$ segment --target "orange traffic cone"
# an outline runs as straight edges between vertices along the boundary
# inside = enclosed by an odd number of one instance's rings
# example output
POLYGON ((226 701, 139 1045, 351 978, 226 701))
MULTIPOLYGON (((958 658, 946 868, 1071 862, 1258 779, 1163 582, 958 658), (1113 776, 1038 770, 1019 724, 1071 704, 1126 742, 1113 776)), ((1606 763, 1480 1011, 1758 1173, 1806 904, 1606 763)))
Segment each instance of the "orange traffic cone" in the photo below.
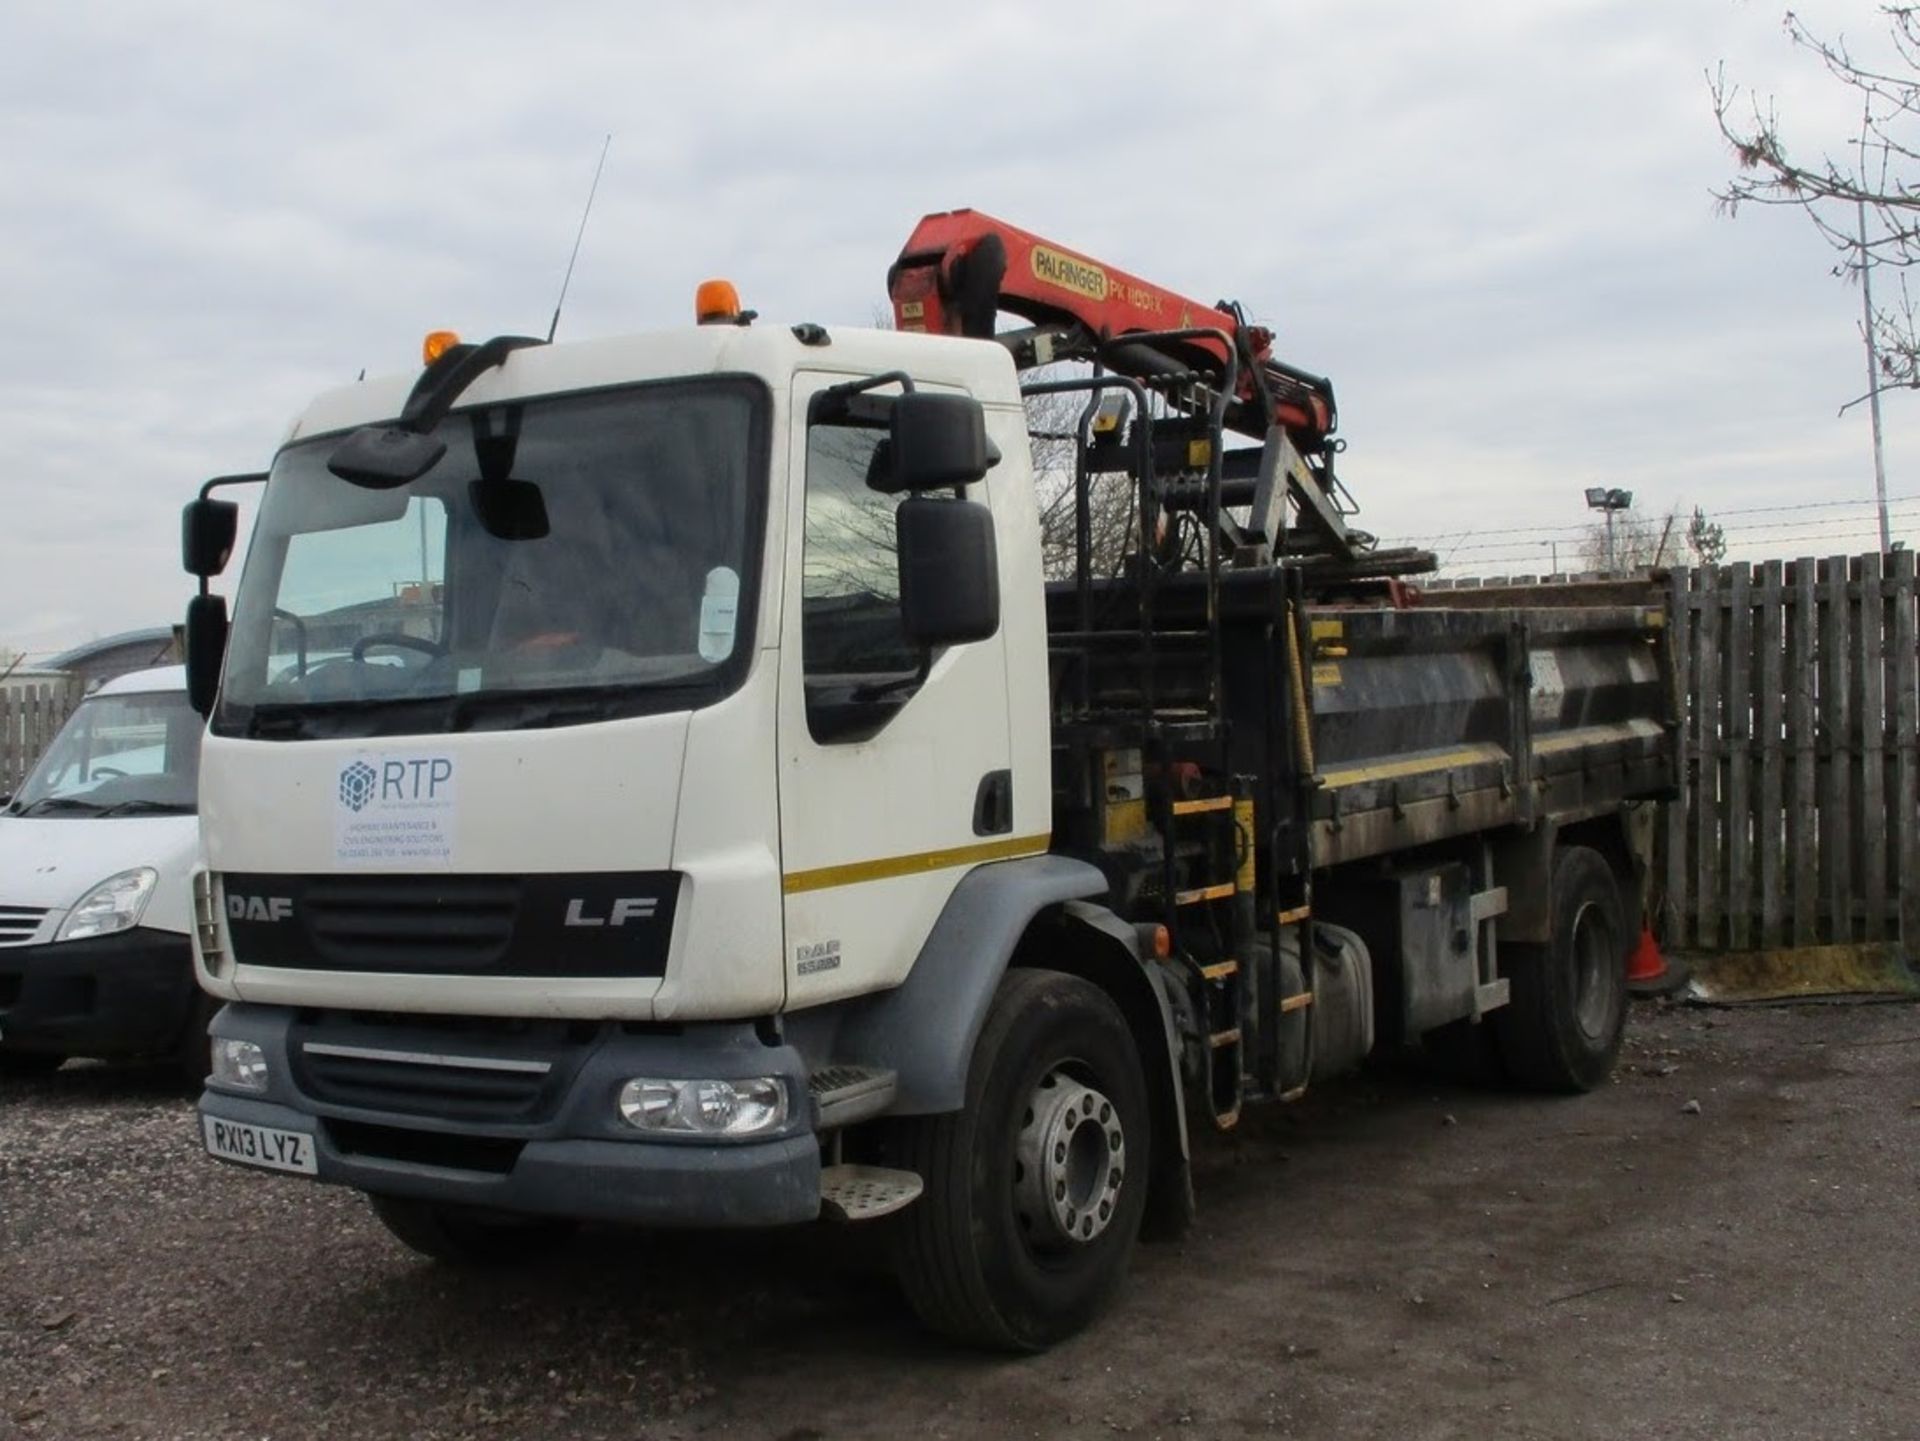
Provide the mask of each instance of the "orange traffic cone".
POLYGON ((1659 949, 1649 923, 1643 920, 1642 934, 1628 961, 1626 978, 1630 990, 1642 994, 1658 994, 1668 989, 1669 975, 1666 961, 1659 949))
POLYGON ((1666 963, 1658 948, 1649 923, 1644 922, 1641 937, 1628 962, 1627 979, 1631 982, 1653 982, 1662 979, 1666 972, 1666 963))

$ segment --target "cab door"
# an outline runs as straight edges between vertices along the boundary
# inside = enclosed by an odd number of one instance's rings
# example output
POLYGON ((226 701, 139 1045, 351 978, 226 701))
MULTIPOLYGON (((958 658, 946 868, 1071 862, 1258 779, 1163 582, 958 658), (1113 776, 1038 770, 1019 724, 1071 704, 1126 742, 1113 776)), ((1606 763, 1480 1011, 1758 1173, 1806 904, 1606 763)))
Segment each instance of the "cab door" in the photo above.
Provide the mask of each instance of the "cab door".
MULTIPOLYGON (((807 372, 795 381, 793 438, 778 719, 780 808, 788 1006, 793 1009, 896 984, 905 976, 947 898, 968 868, 982 861, 1039 848, 1013 834, 1004 626, 989 639, 922 652, 907 640, 901 621, 894 513, 901 499, 868 488, 868 470, 885 430, 843 419, 816 423, 809 414, 817 393, 849 377, 807 372)), ((967 486, 966 498, 985 505, 988 486, 967 486)))

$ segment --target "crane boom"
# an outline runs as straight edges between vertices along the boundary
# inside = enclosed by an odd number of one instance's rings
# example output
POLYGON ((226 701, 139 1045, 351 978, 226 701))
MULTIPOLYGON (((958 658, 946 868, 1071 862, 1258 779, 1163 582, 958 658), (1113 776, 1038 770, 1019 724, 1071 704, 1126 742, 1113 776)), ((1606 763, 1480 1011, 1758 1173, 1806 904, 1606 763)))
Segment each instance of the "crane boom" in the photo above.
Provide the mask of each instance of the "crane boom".
POLYGON ((897 328, 985 338, 993 336, 995 313, 1004 310, 1044 327, 1076 328, 1102 349, 1111 368, 1127 372, 1173 367, 1218 369, 1227 359, 1222 341, 1203 336, 1128 349, 1127 336, 1194 330, 1216 331, 1239 352, 1242 374, 1229 427, 1259 439, 1274 422, 1286 426, 1305 449, 1313 449, 1336 428, 1332 382, 1280 363, 1272 356, 1272 331, 1248 324, 1236 304, 1207 305, 977 211, 963 209, 929 215, 919 222, 890 271, 888 283, 897 328))
MULTIPOLYGON (((924 216, 888 272, 888 289, 897 329, 1002 340, 1023 368, 1059 359, 1093 359, 1116 373, 1146 380, 1232 374, 1231 390, 1218 420, 1222 428, 1260 440, 1296 503, 1304 536, 1298 544, 1334 561, 1340 568, 1391 577, 1433 569, 1433 557, 1425 551, 1375 551, 1372 538, 1345 523, 1352 509, 1334 476, 1337 414, 1331 381, 1276 359, 1271 329, 1249 324, 1239 304, 1225 300, 1210 306, 978 211, 959 209, 924 216), (1031 321, 1032 331, 995 335, 1000 311, 1031 321)), ((1241 490, 1271 493, 1247 480, 1241 490)))

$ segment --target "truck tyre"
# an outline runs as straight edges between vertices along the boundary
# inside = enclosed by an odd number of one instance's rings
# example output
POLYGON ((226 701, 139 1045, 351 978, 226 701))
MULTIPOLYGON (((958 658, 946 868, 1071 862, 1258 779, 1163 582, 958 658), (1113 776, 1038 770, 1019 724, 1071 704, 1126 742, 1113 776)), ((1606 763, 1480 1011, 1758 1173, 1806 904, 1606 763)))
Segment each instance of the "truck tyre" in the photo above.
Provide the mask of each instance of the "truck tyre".
POLYGON ((394 1237, 419 1254, 444 1262, 474 1265, 495 1265, 533 1259, 548 1252, 572 1235, 577 1224, 568 1220, 514 1216, 455 1205, 432 1203, 408 1198, 371 1194, 367 1197, 376 1216, 394 1237))
POLYGON ((1145 1208, 1153 1138, 1143 1069, 1128 1026, 1111 997, 1087 981, 1055 972, 1022 969, 1008 972, 995 995, 972 1054, 963 1111, 903 1121, 898 1143, 903 1163, 922 1175, 926 1190, 899 1218, 894 1234, 895 1264, 904 1290, 921 1318, 936 1331, 968 1344, 1019 1352, 1036 1352, 1077 1331, 1101 1310, 1125 1273, 1145 1208))
POLYGON ((11 1078, 30 1078, 43 1076, 51 1073, 64 1063, 66 1057, 60 1054, 32 1052, 0 1051, 0 1077, 11 1078))
POLYGON ((1582 846, 1566 846, 1554 858, 1550 886, 1551 941, 1545 945, 1503 945, 1502 973, 1510 983, 1510 1003, 1493 1017, 1506 1068, 1520 1084, 1542 1090, 1582 1092, 1599 1085, 1611 1071, 1620 1047, 1627 1007, 1625 968, 1629 942, 1619 884, 1613 869, 1598 852, 1582 846))

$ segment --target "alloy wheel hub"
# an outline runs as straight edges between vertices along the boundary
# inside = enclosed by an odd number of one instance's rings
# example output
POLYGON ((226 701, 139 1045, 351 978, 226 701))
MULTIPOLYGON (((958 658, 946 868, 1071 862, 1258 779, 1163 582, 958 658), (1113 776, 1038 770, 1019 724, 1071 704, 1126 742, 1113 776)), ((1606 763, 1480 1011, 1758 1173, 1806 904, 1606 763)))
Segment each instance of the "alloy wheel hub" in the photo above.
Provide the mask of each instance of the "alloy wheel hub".
POLYGON ((1125 1135, 1117 1112, 1106 1096, 1057 1069, 1044 1076, 1030 1097, 1016 1145, 1015 1210, 1030 1239, 1045 1245, 1087 1244, 1102 1233, 1114 1217, 1125 1172, 1125 1135))

